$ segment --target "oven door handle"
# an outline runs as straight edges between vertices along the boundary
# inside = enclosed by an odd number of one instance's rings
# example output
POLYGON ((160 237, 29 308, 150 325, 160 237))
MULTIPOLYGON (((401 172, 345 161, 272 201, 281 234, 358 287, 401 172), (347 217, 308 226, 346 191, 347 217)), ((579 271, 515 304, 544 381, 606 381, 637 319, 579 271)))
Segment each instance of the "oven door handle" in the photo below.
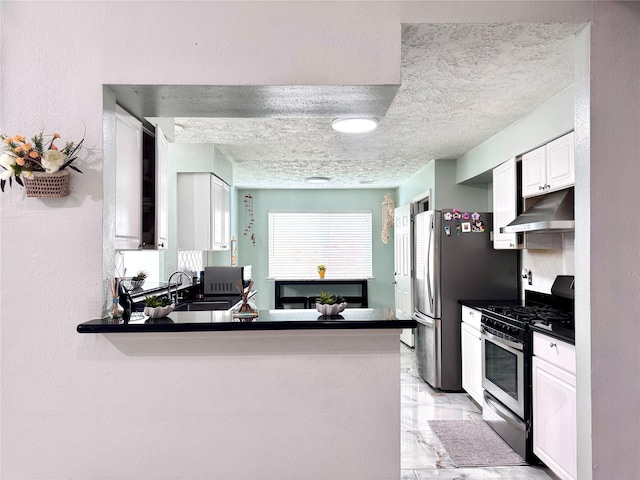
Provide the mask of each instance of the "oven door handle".
POLYGON ((499 337, 487 332, 483 328, 482 334, 488 339, 496 343, 501 344, 505 346, 521 352, 523 351, 523 345, 520 343, 513 342, 509 340, 499 337))
POLYGON ((486 407, 487 405, 493 412, 501 418, 515 427, 519 429, 524 431, 526 427, 522 420, 504 411, 496 406, 492 399, 485 394, 484 398, 486 407))

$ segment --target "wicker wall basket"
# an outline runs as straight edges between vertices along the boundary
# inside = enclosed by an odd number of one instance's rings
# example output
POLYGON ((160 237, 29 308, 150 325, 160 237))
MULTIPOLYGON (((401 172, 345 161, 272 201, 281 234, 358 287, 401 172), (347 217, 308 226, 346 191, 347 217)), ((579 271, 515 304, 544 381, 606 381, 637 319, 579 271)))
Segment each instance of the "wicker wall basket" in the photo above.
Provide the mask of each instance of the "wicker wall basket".
POLYGON ((33 172, 31 178, 24 176, 22 177, 26 190, 27 197, 63 197, 69 195, 69 172, 67 169, 53 173, 41 172, 33 172))

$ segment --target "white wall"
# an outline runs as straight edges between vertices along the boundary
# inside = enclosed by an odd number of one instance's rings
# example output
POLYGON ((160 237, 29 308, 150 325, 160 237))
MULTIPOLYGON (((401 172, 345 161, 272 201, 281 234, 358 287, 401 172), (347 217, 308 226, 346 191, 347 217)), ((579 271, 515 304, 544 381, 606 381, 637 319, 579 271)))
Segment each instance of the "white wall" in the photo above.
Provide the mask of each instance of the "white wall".
POLYGON ((527 281, 523 278, 523 290, 530 290, 550 294, 552 285, 557 275, 575 275, 575 241, 573 232, 563 234, 552 234, 559 237, 558 243, 562 248, 546 249, 537 249, 527 248, 521 251, 521 264, 523 269, 531 270, 532 274, 532 285, 528 285, 527 281))
POLYGON ((640 2, 594 2, 594 21, 591 26, 590 85, 590 110, 587 118, 575 116, 579 139, 590 141, 590 159, 584 150, 577 150, 576 191, 578 197, 589 190, 590 205, 580 205, 576 212, 576 223, 581 226, 576 232, 576 274, 589 275, 590 285, 580 286, 576 292, 577 318, 591 318, 590 331, 583 323, 578 326, 576 347, 586 340, 590 346, 593 478, 600 479, 640 478, 640 434, 638 430, 638 400, 640 396, 640 376, 636 373, 640 364, 640 323, 637 318, 640 307, 640 218, 638 180, 640 176, 640 56, 637 48, 640 43, 640 2), (587 163, 591 164, 589 169, 580 168, 587 163))
MULTIPOLYGON (((85 174, 73 174, 70 197, 57 200, 26 199, 20 189, 0 194, 0 440, 1 478, 115 478, 110 469, 115 464, 127 477, 162 478, 167 456, 146 444, 142 434, 133 445, 127 436, 134 413, 152 404, 151 422, 171 418, 170 429, 152 428, 156 444, 181 449, 198 443, 178 426, 193 419, 186 411, 162 409, 158 403, 177 377, 197 368, 204 372, 203 358, 126 358, 101 336, 75 334, 75 325, 100 314, 102 307, 103 203, 113 200, 103 195, 103 155, 103 83, 122 83, 300 85, 309 84, 340 85, 397 84, 400 80, 400 26, 401 22, 566 21, 581 23, 594 15, 590 41, 592 78, 585 80, 591 95, 591 123, 576 124, 578 165, 576 195, 584 200, 576 214, 576 273, 586 280, 577 290, 578 349, 589 343, 578 356, 579 416, 593 421, 593 453, 589 428, 581 427, 580 478, 640 478, 640 434, 637 428, 638 377, 619 365, 639 366, 637 313, 640 309, 638 259, 639 218, 637 184, 640 123, 638 119, 638 5, 631 2, 223 2, 2 2, 0 21, 1 88, 0 132, 30 135, 44 127, 78 139, 84 134, 90 151, 80 165, 85 174), (594 374, 585 380, 580 377, 591 367, 594 374), (626 228, 621 228, 620 212, 625 212, 626 228)), ((204 477, 205 460, 192 458, 181 474, 204 477)), ((196 415, 213 414, 216 404, 204 401, 196 415)), ((207 449, 208 460, 224 460, 216 449, 207 449)), ((201 395, 220 395, 204 382, 201 395)), ((584 104, 575 119, 584 121, 584 104)), ((136 426, 143 433, 146 423, 139 420, 136 426)), ((172 396, 170 404, 179 404, 180 396, 172 396)))

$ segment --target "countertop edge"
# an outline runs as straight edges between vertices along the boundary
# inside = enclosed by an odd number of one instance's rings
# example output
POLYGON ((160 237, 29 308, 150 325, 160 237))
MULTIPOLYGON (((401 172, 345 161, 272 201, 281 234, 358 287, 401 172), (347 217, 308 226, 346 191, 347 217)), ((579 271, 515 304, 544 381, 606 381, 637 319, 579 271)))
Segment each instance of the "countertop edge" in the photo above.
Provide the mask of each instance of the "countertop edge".
POLYGON ((375 329, 395 329, 414 328, 416 324, 415 320, 362 321, 336 320, 317 321, 291 321, 269 322, 243 322, 197 323, 183 323, 179 324, 167 323, 121 324, 79 324, 76 329, 78 333, 128 333, 163 332, 250 331, 314 330, 347 329, 352 330, 375 329))

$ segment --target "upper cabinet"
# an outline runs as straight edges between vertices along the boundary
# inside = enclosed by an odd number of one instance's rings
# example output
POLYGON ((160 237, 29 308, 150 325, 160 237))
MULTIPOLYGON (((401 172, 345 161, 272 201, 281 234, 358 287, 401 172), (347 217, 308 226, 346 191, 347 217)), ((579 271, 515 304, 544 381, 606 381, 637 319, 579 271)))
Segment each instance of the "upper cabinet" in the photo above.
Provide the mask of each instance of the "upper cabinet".
POLYGON ((522 197, 530 197, 540 195, 572 186, 575 182, 574 141, 574 131, 559 138, 522 156, 522 197))
POLYGON ((155 226, 156 231, 155 236, 155 245, 157 249, 166 249, 168 245, 168 215, 169 217, 168 198, 169 191, 168 182, 168 177, 169 157, 168 150, 169 142, 158 125, 156 125, 155 137, 156 155, 155 195, 156 199, 155 226))
POLYGON ((167 249, 168 241, 168 142, 160 127, 156 125, 153 133, 143 128, 143 197, 142 242, 140 248, 162 250, 167 249))
POLYGON ((115 246, 116 250, 166 249, 168 234, 168 140, 157 125, 154 131, 145 127, 142 122, 116 104, 116 211, 115 246))
POLYGON ((522 235, 517 233, 501 233, 500 228, 505 226, 517 217, 518 211, 518 203, 520 200, 518 193, 518 165, 515 158, 513 158, 493 169, 493 244, 495 249, 516 249, 522 247, 522 235))
POLYGON ((230 187, 216 176, 209 173, 184 173, 180 172, 177 176, 177 209, 178 231, 178 249, 206 251, 228 250, 230 246, 230 187))
POLYGON ((115 227, 115 249, 120 250, 138 249, 142 242, 142 155, 143 127, 141 122, 116 104, 116 185, 115 214, 116 218, 115 227))

